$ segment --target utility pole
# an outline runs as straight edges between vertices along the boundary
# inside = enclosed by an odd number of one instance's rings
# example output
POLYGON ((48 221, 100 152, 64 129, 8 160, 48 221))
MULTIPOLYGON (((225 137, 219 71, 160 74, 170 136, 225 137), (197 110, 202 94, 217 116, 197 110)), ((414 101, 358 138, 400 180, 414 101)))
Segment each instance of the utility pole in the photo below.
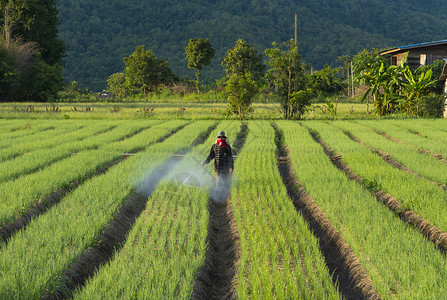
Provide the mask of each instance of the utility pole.
POLYGON ((351 89, 350 84, 350 71, 348 67, 347 74, 347 81, 348 85, 347 94, 348 98, 350 95, 350 87, 351 89))
MULTIPOLYGON (((295 21, 294 25, 295 41, 294 39, 296 49, 298 49, 297 34, 297 12, 295 12, 295 21)), ((297 92, 297 83, 295 80, 295 92, 297 92)))
POLYGON ((355 95, 354 81, 353 68, 353 64, 351 60, 351 76, 352 90, 352 94, 351 94, 353 98, 355 95))
POLYGON ((298 34, 297 29, 297 12, 295 12, 295 23, 294 27, 295 31, 295 43, 296 47, 298 46, 297 43, 298 34))

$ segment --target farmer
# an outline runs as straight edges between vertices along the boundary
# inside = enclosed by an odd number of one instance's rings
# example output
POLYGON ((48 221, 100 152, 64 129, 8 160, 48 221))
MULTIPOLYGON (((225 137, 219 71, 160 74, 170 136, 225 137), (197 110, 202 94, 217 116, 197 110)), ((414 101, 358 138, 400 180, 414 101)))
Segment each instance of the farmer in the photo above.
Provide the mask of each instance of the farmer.
POLYGON ((226 140, 225 132, 221 131, 216 135, 217 140, 215 144, 212 145, 209 156, 207 158, 202 164, 202 166, 209 163, 214 158, 214 170, 216 177, 216 185, 220 186, 229 184, 229 180, 231 175, 233 171, 234 164, 231 147, 230 146, 229 141, 226 140))

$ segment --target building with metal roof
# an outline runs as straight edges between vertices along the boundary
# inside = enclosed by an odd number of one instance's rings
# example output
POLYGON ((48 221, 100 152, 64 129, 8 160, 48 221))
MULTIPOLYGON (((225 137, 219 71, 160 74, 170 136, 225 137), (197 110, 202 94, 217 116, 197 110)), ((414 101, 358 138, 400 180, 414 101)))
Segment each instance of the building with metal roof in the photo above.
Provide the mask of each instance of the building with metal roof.
MULTIPOLYGON (((397 47, 380 52, 380 55, 391 55, 391 65, 399 65, 406 54, 408 53, 407 62, 412 70, 421 66, 433 64, 437 60, 444 60, 445 62, 442 72, 439 78, 439 83, 444 85, 444 93, 447 93, 447 40, 441 40, 437 41, 427 42, 397 47)), ((447 118, 447 104, 444 113, 444 118, 447 118)))
POLYGON ((419 66, 432 64, 434 61, 439 60, 447 59, 447 40, 442 40, 438 41, 426 42, 423 43, 401 46, 380 52, 380 55, 384 55, 391 54, 391 65, 399 65, 403 58, 408 53, 407 61, 411 69, 415 69, 419 67, 419 66))

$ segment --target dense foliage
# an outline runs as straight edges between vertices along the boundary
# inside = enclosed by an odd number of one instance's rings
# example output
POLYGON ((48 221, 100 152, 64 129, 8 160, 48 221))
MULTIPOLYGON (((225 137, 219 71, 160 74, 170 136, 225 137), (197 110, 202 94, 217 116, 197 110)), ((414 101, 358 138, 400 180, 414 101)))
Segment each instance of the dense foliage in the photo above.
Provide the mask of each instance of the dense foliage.
POLYGON ((158 59, 152 52, 151 50, 146 50, 144 46, 138 46, 133 54, 123 59, 126 66, 124 71, 125 75, 125 83, 127 87, 141 90, 145 97, 149 91, 156 91, 158 85, 165 83, 169 83, 176 80, 176 76, 173 74, 166 61, 158 59))
POLYGON ((55 99, 59 90, 63 87, 61 62, 64 55, 65 47, 63 41, 58 38, 58 27, 59 21, 57 17, 56 0, 44 1, 33 0, 29 1, 22 0, 12 1, 1 0, 0 5, 0 27, 1 31, 0 42, 0 101, 49 101, 55 99))
POLYGON ((297 102, 299 98, 295 101, 292 102, 293 94, 304 88, 306 83, 300 56, 297 45, 293 39, 292 40, 280 44, 275 42, 272 44, 273 48, 266 50, 266 53, 269 58, 269 63, 270 68, 267 74, 267 79, 275 86, 276 92, 280 100, 285 119, 287 119, 300 116, 297 110, 297 102))
POLYGON ((144 45, 153 50, 154 54, 167 60, 175 73, 182 77, 194 79, 194 72, 188 69, 184 54, 184 50, 190 38, 209 38, 217 52, 211 66, 204 71, 204 79, 209 83, 223 76, 224 72, 220 64, 227 50, 233 47, 236 40, 240 38, 254 44, 261 53, 275 41, 280 42, 288 40, 293 36, 293 26, 294 12, 298 12, 298 41, 304 61, 311 64, 315 69, 322 69, 325 63, 335 68, 337 56, 352 55, 366 48, 375 48, 391 47, 419 42, 445 39, 447 24, 444 20, 447 8, 440 0, 419 1, 415 0, 406 1, 400 0, 389 2, 374 0, 360 1, 293 1, 289 0, 219 1, 199 0, 186 2, 177 0, 173 1, 155 0, 151 1, 87 0, 80 1, 58 0, 59 16, 61 20, 60 35, 67 45, 68 53, 66 60, 65 77, 67 81, 77 80, 83 89, 87 87, 94 90, 106 88, 106 80, 110 75, 123 69, 122 57, 130 56, 137 45, 144 45))
POLYGON ((189 42, 185 50, 186 54, 186 58, 188 61, 188 68, 196 70, 197 85, 196 86, 199 92, 199 88, 201 76, 201 71, 203 67, 209 65, 215 54, 215 50, 209 40, 210 39, 194 38, 189 40, 189 42))
POLYGON ((376 111, 379 115, 385 115, 397 113, 403 113, 407 115, 426 116, 438 116, 442 111, 442 105, 436 104, 441 101, 436 97, 422 98, 430 93, 431 89, 435 86, 438 80, 432 78, 433 68, 436 72, 440 63, 438 63, 415 70, 410 69, 405 56, 398 66, 390 64, 374 50, 370 52, 364 51, 354 57, 355 80, 361 84, 366 84, 368 88, 361 99, 364 100, 369 96, 373 97, 374 104, 376 111), (434 107, 438 107, 439 112, 433 113, 434 107), (434 101, 437 103, 431 104, 426 101, 434 101))

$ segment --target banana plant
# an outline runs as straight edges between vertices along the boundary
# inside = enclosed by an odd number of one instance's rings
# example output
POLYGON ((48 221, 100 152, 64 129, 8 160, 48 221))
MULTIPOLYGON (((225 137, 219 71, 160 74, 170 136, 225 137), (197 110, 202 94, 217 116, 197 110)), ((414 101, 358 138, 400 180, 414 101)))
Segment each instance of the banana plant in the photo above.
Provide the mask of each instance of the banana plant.
POLYGON ((366 99, 368 95, 372 95, 374 99, 374 104, 379 114, 382 115, 395 112, 396 104, 398 100, 398 90, 401 83, 401 77, 399 73, 400 66, 388 66, 382 62, 378 70, 375 74, 370 74, 370 85, 362 98, 362 102, 366 99))
POLYGON ((414 113, 414 110, 419 111, 418 101, 422 96, 426 95, 430 87, 434 85, 438 81, 431 79, 432 75, 432 71, 430 68, 427 72, 422 72, 420 76, 418 77, 415 76, 407 65, 403 68, 402 73, 405 77, 406 81, 402 83, 403 88, 402 93, 402 104, 405 105, 406 111, 408 115, 414 113))

